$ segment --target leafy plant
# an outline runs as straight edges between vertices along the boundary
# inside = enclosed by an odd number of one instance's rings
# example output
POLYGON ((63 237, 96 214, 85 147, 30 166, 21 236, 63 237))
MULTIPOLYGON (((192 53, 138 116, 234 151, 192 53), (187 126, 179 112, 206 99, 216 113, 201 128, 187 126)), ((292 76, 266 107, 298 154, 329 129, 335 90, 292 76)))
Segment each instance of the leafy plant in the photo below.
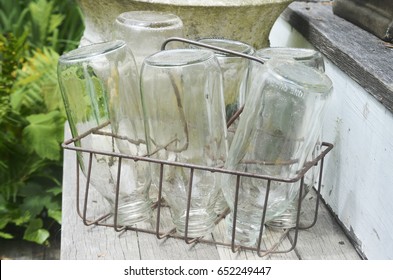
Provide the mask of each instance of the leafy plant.
POLYGON ((7 0, 0 0, 0 29, 2 34, 12 33, 17 37, 21 37, 23 33, 28 32, 28 42, 36 48, 41 48, 45 46, 50 46, 60 54, 77 46, 84 29, 81 12, 79 8, 76 4, 76 0, 17 0, 13 1, 7 0))
POLYGON ((61 143, 63 139, 64 124, 66 120, 58 85, 56 68, 59 55, 65 51, 76 47, 83 30, 82 18, 74 0, 63 1, 59 0, 22 0, 18 1, 0 0, 0 83, 0 238, 15 238, 13 227, 23 230, 23 239, 42 244, 48 243, 51 225, 61 223, 61 202, 62 156, 61 143))

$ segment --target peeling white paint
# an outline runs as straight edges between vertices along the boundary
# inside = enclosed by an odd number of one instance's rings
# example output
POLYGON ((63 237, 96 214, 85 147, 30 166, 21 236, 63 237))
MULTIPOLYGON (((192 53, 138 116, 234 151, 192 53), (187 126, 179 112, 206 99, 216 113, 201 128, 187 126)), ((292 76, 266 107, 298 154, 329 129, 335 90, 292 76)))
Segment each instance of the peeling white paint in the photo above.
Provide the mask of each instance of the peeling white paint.
MULTIPOLYGON (((369 259, 393 259, 393 117, 392 113, 336 66, 325 58, 326 72, 333 82, 334 86, 333 96, 324 126, 322 140, 333 143, 335 147, 327 157, 325 168, 322 192, 325 200, 337 215, 348 231, 357 241, 364 255, 369 259)), ((314 48, 305 39, 286 22, 280 18, 273 27, 270 38, 271 46, 305 47, 314 48)))

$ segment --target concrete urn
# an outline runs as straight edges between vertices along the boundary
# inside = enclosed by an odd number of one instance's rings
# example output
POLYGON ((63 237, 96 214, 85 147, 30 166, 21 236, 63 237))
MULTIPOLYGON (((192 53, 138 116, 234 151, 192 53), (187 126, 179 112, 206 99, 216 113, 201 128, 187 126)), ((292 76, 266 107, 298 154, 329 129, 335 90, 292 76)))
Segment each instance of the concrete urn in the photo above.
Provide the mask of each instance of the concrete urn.
POLYGON ((268 38, 271 28, 276 20, 283 11, 293 0, 79 0, 79 4, 84 15, 85 21, 85 31, 80 45, 104 41, 110 36, 112 24, 117 16, 121 13, 131 11, 140 11, 149 10, 170 12, 180 17, 183 21, 185 33, 185 37, 189 39, 196 39, 210 37, 216 37, 242 41, 251 45, 258 49, 269 46, 268 38))

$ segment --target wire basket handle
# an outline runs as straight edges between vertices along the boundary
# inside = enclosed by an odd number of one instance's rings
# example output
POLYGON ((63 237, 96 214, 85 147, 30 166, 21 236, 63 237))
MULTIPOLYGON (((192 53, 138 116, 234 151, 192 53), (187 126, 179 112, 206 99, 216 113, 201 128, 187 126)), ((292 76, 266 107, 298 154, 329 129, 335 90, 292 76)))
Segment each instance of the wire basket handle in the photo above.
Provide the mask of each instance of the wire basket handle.
POLYGON ((236 56, 242 57, 248 59, 264 64, 266 61, 260 58, 250 55, 244 54, 240 52, 234 51, 219 47, 203 43, 188 39, 177 37, 171 37, 164 41, 162 45, 161 50, 165 50, 166 47, 169 42, 173 42, 174 41, 186 43, 210 49, 224 53, 230 54, 236 56))

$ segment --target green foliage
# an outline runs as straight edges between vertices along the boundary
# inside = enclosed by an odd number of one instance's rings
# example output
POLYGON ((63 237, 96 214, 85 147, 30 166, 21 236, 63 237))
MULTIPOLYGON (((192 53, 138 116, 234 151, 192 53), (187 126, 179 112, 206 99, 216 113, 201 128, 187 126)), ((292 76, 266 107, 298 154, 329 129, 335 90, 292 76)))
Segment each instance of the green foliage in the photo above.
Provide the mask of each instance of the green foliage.
POLYGON ((76 4, 76 0, 17 0, 13 1, 9 0, 0 0, 0 28, 2 34, 11 33, 20 38, 24 33, 28 32, 28 42, 36 48, 41 48, 45 46, 50 46, 60 54, 77 46, 84 29, 81 12, 79 8, 76 4))
POLYGON ((60 53, 76 47, 83 31, 81 14, 74 0, 22 0, 16 1, 0 0, 0 142, 0 238, 10 239, 15 237, 10 227, 16 227, 23 230, 23 239, 41 244, 46 244, 50 235, 50 224, 61 224, 61 219, 62 143, 64 126, 66 119, 57 79, 57 63, 60 53))

